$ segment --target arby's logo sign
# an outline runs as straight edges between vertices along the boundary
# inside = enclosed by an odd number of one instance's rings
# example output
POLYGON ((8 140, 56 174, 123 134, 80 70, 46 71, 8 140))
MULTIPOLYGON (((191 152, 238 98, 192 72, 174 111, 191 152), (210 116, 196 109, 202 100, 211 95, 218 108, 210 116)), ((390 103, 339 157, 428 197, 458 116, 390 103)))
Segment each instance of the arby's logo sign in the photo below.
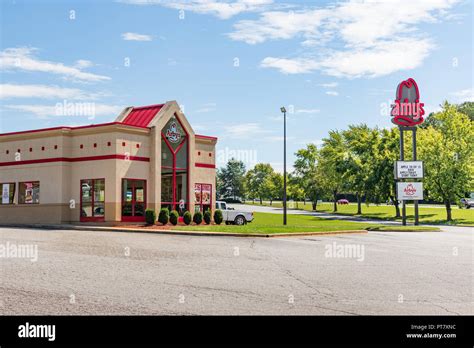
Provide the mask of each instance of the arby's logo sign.
POLYGON ((410 196, 411 196, 415 195, 417 191, 415 187, 411 184, 409 184, 404 190, 405 195, 410 196))
POLYGON ((170 125, 170 126, 166 132, 166 136, 168 140, 172 143, 176 143, 180 141, 181 137, 181 135, 178 130, 177 127, 176 122, 172 122, 170 125))
POLYGON ((419 102, 420 96, 418 86, 414 79, 410 78, 399 84, 397 88, 395 104, 392 104, 391 116, 393 117, 392 122, 397 125, 404 127, 413 127, 423 122, 424 120, 423 116, 425 112, 423 108, 424 104, 419 102))

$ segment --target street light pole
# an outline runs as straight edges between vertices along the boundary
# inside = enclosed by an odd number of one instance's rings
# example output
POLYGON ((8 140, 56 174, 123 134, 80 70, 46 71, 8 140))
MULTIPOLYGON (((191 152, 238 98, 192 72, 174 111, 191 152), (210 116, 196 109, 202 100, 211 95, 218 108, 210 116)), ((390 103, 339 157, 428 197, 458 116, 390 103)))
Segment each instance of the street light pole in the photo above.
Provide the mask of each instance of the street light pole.
POLYGON ((284 169, 284 174, 283 172, 284 178, 283 201, 283 225, 287 225, 287 185, 286 164, 286 109, 285 107, 281 107, 281 111, 284 115, 284 155, 283 153, 284 161, 283 165, 284 169))

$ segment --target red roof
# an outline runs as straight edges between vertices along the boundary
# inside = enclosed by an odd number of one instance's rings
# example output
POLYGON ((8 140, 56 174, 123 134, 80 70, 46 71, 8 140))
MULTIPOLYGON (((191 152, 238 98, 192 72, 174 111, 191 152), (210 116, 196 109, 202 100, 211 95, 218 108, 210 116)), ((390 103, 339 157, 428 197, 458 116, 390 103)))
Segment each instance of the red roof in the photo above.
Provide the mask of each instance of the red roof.
POLYGON ((128 115, 122 122, 123 124, 142 127, 147 127, 154 117, 160 110, 165 104, 159 104, 155 105, 140 107, 134 107, 128 115))

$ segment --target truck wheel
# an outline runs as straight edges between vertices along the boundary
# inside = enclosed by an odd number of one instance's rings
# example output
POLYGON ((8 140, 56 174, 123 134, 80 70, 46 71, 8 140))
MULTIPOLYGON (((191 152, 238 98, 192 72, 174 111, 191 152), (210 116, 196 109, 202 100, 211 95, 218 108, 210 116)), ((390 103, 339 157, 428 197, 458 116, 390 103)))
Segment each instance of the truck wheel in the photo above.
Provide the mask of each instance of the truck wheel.
POLYGON ((235 218, 234 223, 237 225, 244 225, 246 222, 246 220, 244 216, 243 216, 240 215, 235 218))

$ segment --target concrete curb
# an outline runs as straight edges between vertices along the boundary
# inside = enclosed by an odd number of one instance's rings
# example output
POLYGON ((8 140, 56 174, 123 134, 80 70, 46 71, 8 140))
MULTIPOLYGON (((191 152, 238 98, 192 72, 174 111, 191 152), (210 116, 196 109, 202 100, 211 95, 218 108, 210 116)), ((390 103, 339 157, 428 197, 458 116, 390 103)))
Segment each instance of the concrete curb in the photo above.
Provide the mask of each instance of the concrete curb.
POLYGON ((160 230, 150 230, 133 228, 113 227, 88 226, 68 225, 56 225, 34 224, 22 225, 24 224, 0 224, 0 227, 18 228, 27 229, 40 229, 63 230, 91 231, 106 232, 122 232, 145 233, 149 233, 171 235, 202 236, 212 236, 235 237, 257 237, 262 238, 285 237, 307 236, 314 235, 359 234, 365 234, 369 232, 366 230, 344 230, 340 231, 304 232, 270 234, 246 233, 235 233, 199 231, 160 230))

